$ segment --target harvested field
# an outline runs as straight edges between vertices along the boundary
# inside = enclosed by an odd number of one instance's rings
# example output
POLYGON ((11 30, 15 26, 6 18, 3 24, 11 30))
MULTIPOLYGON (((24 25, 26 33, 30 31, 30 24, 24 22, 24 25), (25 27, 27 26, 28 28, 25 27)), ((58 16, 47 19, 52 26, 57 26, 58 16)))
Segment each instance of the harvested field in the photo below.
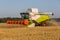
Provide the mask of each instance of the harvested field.
POLYGON ((58 26, 56 27, 40 27, 28 28, 0 28, 0 40, 60 40, 60 27, 58 26))

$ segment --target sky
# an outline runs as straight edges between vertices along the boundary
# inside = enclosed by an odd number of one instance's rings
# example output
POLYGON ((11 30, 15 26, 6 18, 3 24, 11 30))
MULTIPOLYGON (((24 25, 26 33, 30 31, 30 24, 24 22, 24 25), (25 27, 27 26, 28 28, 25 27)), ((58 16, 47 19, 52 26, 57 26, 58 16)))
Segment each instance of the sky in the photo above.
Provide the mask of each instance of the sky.
POLYGON ((39 12, 53 12, 54 14, 55 15, 51 17, 58 18, 60 18, 60 0, 0 0, 0 17, 20 17, 19 13, 22 12, 26 11, 28 8, 38 8, 39 10, 39 12))

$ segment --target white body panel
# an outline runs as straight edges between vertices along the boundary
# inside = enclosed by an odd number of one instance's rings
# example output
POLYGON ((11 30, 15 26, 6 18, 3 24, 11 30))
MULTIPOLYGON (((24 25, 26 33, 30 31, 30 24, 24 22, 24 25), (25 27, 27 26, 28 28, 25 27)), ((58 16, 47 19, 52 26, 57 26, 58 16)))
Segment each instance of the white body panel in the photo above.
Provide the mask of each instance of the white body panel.
POLYGON ((36 8, 29 8, 27 11, 27 12, 38 13, 38 9, 36 8))

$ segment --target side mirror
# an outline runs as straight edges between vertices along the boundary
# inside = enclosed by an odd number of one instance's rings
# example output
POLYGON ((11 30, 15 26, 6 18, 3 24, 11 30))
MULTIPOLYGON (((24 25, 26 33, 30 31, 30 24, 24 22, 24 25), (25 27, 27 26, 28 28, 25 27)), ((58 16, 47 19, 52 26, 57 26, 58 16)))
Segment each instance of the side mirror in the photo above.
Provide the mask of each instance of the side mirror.
POLYGON ((55 13, 52 13, 52 17, 54 14, 55 13))

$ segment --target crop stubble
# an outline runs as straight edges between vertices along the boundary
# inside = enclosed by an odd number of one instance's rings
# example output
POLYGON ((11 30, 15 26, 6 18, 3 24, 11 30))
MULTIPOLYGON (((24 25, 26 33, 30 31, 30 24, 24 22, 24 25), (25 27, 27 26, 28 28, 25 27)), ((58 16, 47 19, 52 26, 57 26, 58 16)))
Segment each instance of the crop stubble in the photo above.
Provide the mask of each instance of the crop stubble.
MULTIPOLYGON (((58 26, 54 27, 56 26, 52 26, 48 27, 37 27, 31 28, 25 27, 19 28, 21 27, 15 28, 0 28, 0 40, 60 40, 60 27, 58 26)), ((13 27, 13 26, 12 25, 12 27, 13 27)))

